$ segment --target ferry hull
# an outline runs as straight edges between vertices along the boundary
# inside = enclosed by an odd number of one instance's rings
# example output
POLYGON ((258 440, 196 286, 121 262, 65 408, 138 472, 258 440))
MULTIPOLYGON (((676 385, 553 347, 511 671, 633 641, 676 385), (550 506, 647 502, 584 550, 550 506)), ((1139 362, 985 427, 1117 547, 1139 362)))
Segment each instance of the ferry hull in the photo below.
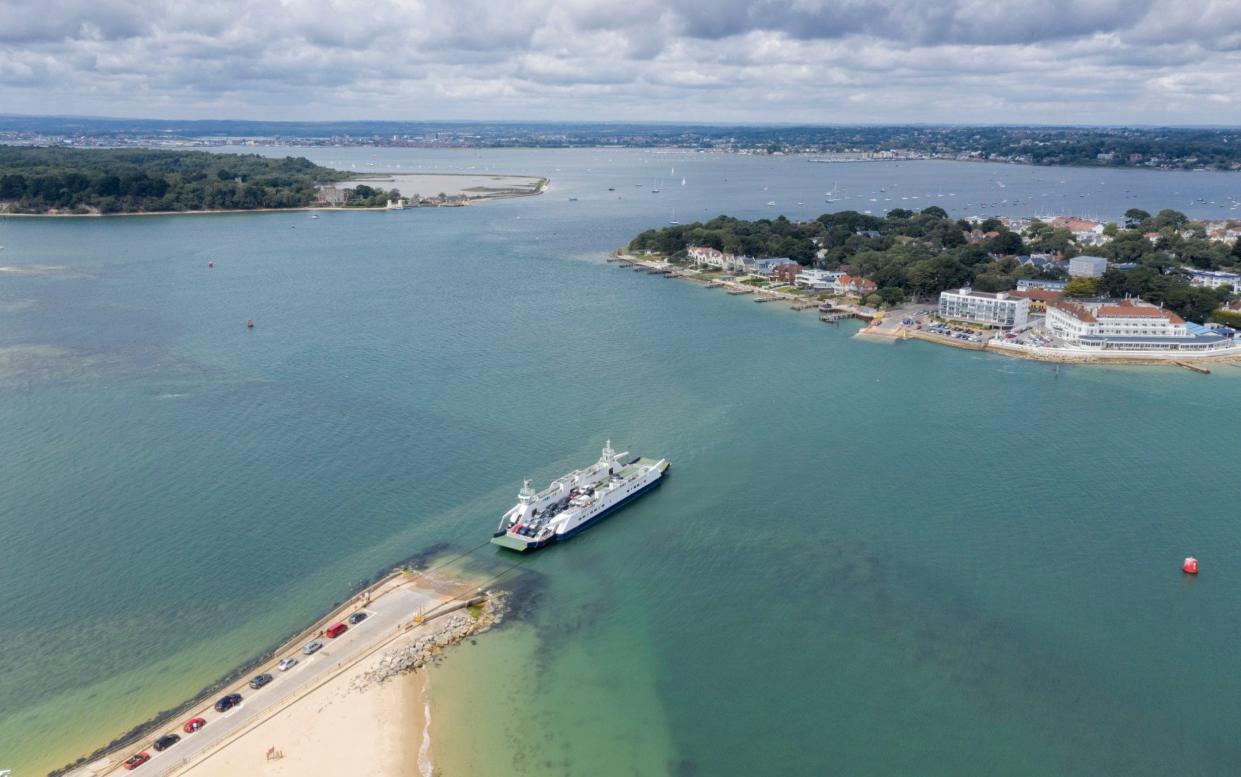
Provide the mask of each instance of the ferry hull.
POLYGON ((666 468, 661 476, 645 486, 609 507, 570 531, 537 541, 528 541, 503 533, 498 533, 493 536, 492 543, 501 547, 521 553, 531 552, 568 539, 578 534, 608 517, 621 508, 660 485, 667 476, 666 468))

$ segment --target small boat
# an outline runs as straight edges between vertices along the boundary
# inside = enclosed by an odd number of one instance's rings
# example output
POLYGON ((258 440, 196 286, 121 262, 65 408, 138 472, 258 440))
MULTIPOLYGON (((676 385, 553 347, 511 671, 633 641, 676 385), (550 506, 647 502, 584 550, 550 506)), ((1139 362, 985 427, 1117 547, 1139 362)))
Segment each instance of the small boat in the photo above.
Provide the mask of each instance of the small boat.
POLYGON ((774 201, 769 201, 765 204, 770 207, 776 205, 776 202, 774 201))

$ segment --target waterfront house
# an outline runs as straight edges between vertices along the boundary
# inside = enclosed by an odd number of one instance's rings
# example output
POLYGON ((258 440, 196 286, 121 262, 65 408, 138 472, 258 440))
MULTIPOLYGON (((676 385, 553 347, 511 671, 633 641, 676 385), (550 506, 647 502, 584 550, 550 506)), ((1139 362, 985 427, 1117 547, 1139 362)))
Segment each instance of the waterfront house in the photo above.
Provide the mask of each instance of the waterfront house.
POLYGON ((839 277, 833 284, 833 291, 839 294, 844 294, 862 297, 877 290, 877 285, 872 281, 868 279, 858 277, 854 277, 846 274, 839 277))
POLYGON ((1195 324, 1188 323, 1174 312, 1140 300, 1087 300, 1073 301, 1062 299, 1049 304, 1044 328, 1055 338, 1076 347, 1100 350, 1158 351, 1208 351, 1231 347, 1231 340, 1195 324))
POLYGON ((797 263, 787 257, 771 258, 759 258, 745 256, 734 258, 740 264, 735 271, 766 277, 770 277, 774 268, 788 264, 800 267, 797 263))
POLYGON ((1006 292, 992 293, 975 291, 968 286, 954 291, 945 291, 940 294, 938 313, 943 319, 981 324, 988 327, 1015 328, 1027 325, 1030 307, 1030 299, 1022 297, 1015 297, 1006 292))
POLYGON ((794 281, 797 285, 817 291, 834 291, 836 281, 847 274, 843 272, 804 268, 795 276, 794 281))
POLYGON ((790 284, 794 283, 802 268, 798 263, 790 261, 772 267, 770 273, 770 278, 774 281, 790 284))
POLYGON ((316 203, 329 206, 341 206, 345 205, 353 194, 352 189, 342 188, 338 188, 334 186, 321 186, 316 190, 315 199, 316 203))
POLYGON ((722 252, 709 246, 688 246, 687 253, 689 259, 699 264, 703 264, 721 269, 725 269, 725 261, 726 255, 722 252))

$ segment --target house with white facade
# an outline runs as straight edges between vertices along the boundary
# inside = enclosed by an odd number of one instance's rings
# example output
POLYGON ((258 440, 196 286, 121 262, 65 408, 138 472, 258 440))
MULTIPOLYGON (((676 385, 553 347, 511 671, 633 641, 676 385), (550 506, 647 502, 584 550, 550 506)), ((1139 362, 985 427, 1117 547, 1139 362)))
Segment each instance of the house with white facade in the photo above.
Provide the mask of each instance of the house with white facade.
POLYGON ((722 269, 725 269, 726 254, 716 249, 706 246, 688 246, 687 253, 689 259, 694 262, 722 269))
POLYGON ((834 291, 836 281, 847 274, 843 272, 805 268, 797 274, 794 281, 796 285, 818 291, 834 291))
POLYGON ((1030 299, 1013 297, 1004 292, 992 293, 975 291, 968 286, 954 291, 945 291, 940 294, 938 313, 943 319, 981 324, 988 327, 1015 328, 1024 326, 1028 323, 1030 303, 1030 299))

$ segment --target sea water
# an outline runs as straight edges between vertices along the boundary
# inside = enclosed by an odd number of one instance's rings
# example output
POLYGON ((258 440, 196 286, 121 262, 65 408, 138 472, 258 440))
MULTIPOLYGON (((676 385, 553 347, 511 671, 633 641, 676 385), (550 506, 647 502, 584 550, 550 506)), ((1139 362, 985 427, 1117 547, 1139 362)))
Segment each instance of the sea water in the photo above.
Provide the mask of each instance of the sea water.
POLYGON ((193 694, 344 599, 358 582, 433 545, 467 552, 470 568, 514 585, 514 612, 505 626, 455 650, 431 673, 436 767, 448 775, 1230 774, 1240 762, 1241 681, 1233 670, 1241 633, 1241 532, 1235 519, 1238 368, 1221 366, 1208 377, 1173 368, 1061 367, 915 343, 872 342, 794 311, 607 264, 605 254, 645 228, 717 215, 808 217, 837 208, 945 207, 951 214, 1068 212, 1117 218, 1129 207, 1176 207, 1196 216, 1228 216, 1235 176, 948 163, 811 164, 803 159, 607 150, 454 152, 319 148, 300 152, 337 166, 548 175, 547 194, 457 209, 117 218, 0 220, 0 265, 24 270, 0 274, 0 606, 8 646, 0 654, 0 765, 23 777, 61 765, 193 694), (526 476, 540 483, 594 460, 608 437, 617 448, 672 461, 664 485, 572 542, 523 559, 484 544, 526 476), (1197 579, 1178 571, 1190 553, 1203 563, 1197 579), (998 197, 1052 206, 988 206, 998 197), (822 202, 830 189, 862 201, 822 202))

